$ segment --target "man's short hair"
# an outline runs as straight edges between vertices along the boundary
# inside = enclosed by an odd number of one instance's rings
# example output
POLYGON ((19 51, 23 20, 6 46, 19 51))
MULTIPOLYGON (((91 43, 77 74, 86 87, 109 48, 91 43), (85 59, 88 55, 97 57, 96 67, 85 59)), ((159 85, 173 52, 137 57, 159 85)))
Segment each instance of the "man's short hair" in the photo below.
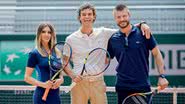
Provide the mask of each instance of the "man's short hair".
MULTIPOLYGON (((90 3, 85 3, 81 5, 78 10, 78 20, 80 18, 81 12, 82 11, 86 9, 89 9, 93 11, 93 14, 95 17, 96 20, 96 10, 94 6, 90 3)), ((94 19, 94 21, 95 21, 95 20, 94 19)))
POLYGON ((127 11, 130 16, 130 12, 127 6, 123 4, 118 4, 118 6, 117 4, 113 10, 113 16, 115 12, 116 11, 120 11, 127 10, 127 11))
POLYGON ((116 6, 114 9, 114 10, 119 11, 121 11, 125 9, 129 9, 128 8, 126 5, 122 4, 119 4, 117 5, 116 6))

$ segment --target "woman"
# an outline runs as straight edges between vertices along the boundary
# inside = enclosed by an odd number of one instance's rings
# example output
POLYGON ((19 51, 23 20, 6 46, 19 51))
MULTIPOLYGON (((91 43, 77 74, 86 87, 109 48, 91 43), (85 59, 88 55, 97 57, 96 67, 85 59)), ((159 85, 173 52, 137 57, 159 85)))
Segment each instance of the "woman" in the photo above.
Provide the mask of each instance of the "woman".
POLYGON ((61 73, 59 77, 54 81, 50 81, 50 71, 48 61, 48 56, 50 53, 50 51, 53 46, 56 42, 56 36, 55 31, 52 25, 48 23, 43 23, 41 24, 40 24, 37 30, 36 38, 35 40, 36 44, 36 48, 32 50, 29 54, 27 65, 25 73, 25 79, 24 77, 25 82, 26 82, 35 86, 37 86, 33 95, 33 100, 34 104, 60 104, 59 90, 59 86, 63 83, 63 77, 61 73), (50 88, 50 90, 46 101, 43 101, 42 98, 44 92, 46 88, 50 88), (34 79, 32 76, 33 71, 35 68, 38 74, 38 79, 34 79))

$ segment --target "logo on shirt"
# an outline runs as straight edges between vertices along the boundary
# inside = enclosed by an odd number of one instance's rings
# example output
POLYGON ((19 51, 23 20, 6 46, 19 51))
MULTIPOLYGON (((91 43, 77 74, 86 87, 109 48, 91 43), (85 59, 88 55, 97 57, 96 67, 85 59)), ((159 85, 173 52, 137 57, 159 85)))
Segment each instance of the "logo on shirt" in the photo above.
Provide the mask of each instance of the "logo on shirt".
POLYGON ((136 41, 136 44, 140 44, 141 42, 140 41, 136 41))

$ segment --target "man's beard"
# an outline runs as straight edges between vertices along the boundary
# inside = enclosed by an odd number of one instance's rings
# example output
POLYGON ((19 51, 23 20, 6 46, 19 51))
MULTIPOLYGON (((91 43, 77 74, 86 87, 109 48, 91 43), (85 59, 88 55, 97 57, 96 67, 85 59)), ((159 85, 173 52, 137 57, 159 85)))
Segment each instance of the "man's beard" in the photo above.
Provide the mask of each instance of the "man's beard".
POLYGON ((130 23, 129 21, 123 21, 118 24, 117 25, 122 29, 126 28, 130 23), (125 23, 124 24, 124 25, 121 24, 125 23))

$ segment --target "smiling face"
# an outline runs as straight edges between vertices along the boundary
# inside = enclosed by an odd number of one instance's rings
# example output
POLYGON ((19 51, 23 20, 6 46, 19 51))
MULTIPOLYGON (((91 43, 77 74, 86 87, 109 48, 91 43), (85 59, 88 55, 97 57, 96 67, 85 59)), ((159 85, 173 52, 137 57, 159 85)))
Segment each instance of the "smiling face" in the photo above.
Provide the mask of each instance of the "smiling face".
POLYGON ((50 41, 52 36, 51 31, 51 30, 47 25, 44 29, 43 27, 43 31, 42 29, 40 36, 41 36, 41 42, 44 43, 49 43, 49 41, 50 41))
POLYGON ((56 36, 55 31, 53 25, 52 25, 48 23, 41 23, 38 27, 37 31, 36 42, 36 46, 38 49, 42 49, 41 48, 43 45, 48 46, 49 46, 50 50, 52 48, 56 41, 56 36))
POLYGON ((95 8, 92 4, 86 3, 84 4, 82 4, 78 10, 78 19, 80 22, 83 28, 84 27, 92 27, 93 24, 96 18, 96 12, 95 8))
POLYGON ((126 28, 130 23, 130 15, 127 9, 123 9, 125 10, 118 11, 114 11, 114 18, 118 26, 123 29, 124 28, 126 28))
POLYGON ((120 28, 123 29, 129 26, 130 22, 130 12, 126 5, 122 4, 120 4, 116 6, 113 11, 113 14, 115 21, 120 28))
POLYGON ((89 9, 85 9, 83 10, 82 10, 80 14, 79 19, 83 27, 84 26, 91 26, 93 23, 96 17, 95 16, 93 13, 93 10, 89 9))

